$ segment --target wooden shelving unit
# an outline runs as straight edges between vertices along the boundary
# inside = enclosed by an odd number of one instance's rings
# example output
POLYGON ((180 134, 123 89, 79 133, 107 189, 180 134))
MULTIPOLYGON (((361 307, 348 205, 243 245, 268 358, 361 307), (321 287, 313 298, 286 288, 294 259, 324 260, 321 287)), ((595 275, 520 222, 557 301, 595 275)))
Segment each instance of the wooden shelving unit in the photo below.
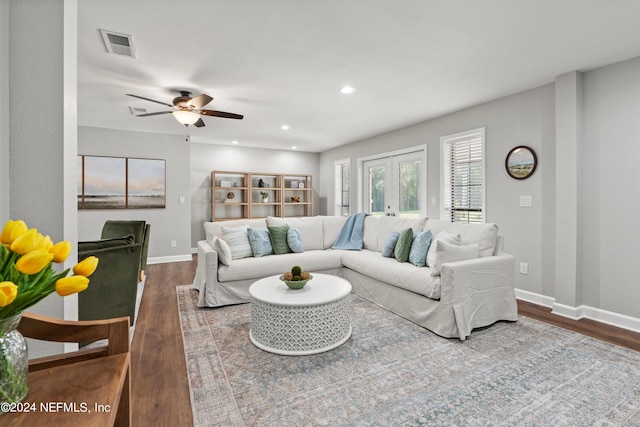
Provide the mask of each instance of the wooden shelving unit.
POLYGON ((313 214, 313 198, 312 179, 311 175, 299 174, 280 174, 249 172, 225 171, 211 171, 211 221, 217 221, 248 218, 263 218, 269 216, 281 217, 302 216, 309 216, 313 214), (266 194, 266 200, 262 197, 266 194))

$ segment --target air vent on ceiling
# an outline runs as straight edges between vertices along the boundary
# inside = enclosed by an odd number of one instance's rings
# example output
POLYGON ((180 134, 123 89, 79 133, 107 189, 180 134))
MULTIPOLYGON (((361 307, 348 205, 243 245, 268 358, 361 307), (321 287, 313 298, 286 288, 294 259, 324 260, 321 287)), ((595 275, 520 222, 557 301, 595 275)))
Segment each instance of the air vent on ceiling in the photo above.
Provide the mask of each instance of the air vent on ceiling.
POLYGON ((135 52, 133 44, 132 36, 130 35, 104 30, 100 30, 106 48, 109 53, 132 57, 135 58, 135 52))
POLYGON ((148 112, 147 108, 133 107, 130 106, 129 108, 132 115, 137 116, 143 114, 147 114, 148 112))

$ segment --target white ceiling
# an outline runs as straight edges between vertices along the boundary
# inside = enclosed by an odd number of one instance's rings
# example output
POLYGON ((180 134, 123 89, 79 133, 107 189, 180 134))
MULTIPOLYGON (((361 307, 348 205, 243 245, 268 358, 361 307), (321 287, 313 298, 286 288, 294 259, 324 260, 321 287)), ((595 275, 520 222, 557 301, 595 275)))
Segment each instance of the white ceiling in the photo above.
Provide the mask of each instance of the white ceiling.
POLYGON ((80 125, 177 135, 183 141, 187 131, 170 115, 140 118, 130 115, 129 106, 148 108, 149 112, 166 110, 163 106, 125 96, 130 93, 170 103, 180 89, 209 94, 215 99, 206 108, 244 114, 243 121, 205 116, 205 128, 188 127, 192 141, 228 145, 235 139, 240 146, 286 149, 296 146, 302 151, 319 152, 521 91, 553 82, 556 75, 575 70, 584 71, 640 55, 640 0, 216 0, 83 0, 79 2, 78 67, 78 120, 80 125), (133 35, 137 59, 107 53, 98 29, 133 35), (348 97, 338 92, 345 83, 356 87, 356 92, 348 97), (279 128, 285 123, 292 127, 286 132, 279 128))

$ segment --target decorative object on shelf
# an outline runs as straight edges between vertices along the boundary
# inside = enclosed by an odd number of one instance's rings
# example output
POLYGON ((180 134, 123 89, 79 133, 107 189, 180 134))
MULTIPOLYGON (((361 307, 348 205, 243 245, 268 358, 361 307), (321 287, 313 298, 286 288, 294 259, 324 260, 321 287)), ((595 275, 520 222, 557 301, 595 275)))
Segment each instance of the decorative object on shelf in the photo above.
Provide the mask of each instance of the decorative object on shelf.
POLYGON ((262 180, 264 179, 259 179, 258 183, 258 187, 262 188, 266 187, 266 185, 264 181, 262 180))
POLYGON ((280 278, 290 289, 302 289, 313 277, 309 272, 305 271, 304 272, 300 266, 294 266, 290 271, 283 274, 280 278))
POLYGON ((4 412, 5 404, 18 403, 26 397, 28 390, 27 378, 28 366, 28 357, 26 343, 17 329, 24 311, 37 303, 55 291, 62 297, 86 290, 89 283, 88 277, 96 270, 98 258, 91 256, 72 267, 74 275, 67 277, 70 268, 60 273, 53 269, 52 263, 63 263, 71 252, 72 248, 68 241, 61 241, 54 245, 49 236, 43 236, 35 228, 29 229, 23 220, 14 221, 9 220, 5 225, 0 236, 0 414, 4 412))
POLYGON ((232 186, 232 182, 227 180, 221 180, 220 183, 220 187, 230 187, 232 186))
POLYGON ((232 192, 228 192, 227 195, 227 199, 233 199, 235 198, 235 194, 232 192))
POLYGON ((263 203, 268 203, 269 199, 269 193, 267 192, 261 191, 260 193, 261 199, 263 203))
POLYGON ((303 189, 305 188, 305 186, 304 182, 299 182, 298 187, 298 188, 303 189))
POLYGON ((293 188, 299 188, 299 182, 296 180, 292 180, 290 185, 292 189, 293 188))
POLYGON ((512 178, 520 180, 530 177, 535 171, 537 164, 537 157, 535 151, 529 147, 525 146, 518 146, 510 150, 505 160, 505 167, 507 172, 512 178))
POLYGON ((290 199, 292 203, 296 203, 300 202, 300 196, 291 196, 290 199))
POLYGON ((240 185, 240 183, 236 181, 236 182, 233 183, 233 187, 239 187, 240 185))

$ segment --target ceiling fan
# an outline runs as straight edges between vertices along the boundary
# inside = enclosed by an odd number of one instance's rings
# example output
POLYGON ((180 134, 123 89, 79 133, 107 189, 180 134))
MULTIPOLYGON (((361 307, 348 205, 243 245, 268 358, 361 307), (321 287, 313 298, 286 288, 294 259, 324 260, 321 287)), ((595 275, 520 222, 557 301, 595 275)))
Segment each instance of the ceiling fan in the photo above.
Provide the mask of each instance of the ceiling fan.
POLYGON ((208 95, 202 94, 192 98, 191 92, 185 91, 180 91, 181 95, 173 99, 173 105, 160 101, 132 94, 126 94, 129 96, 171 107, 175 109, 168 111, 162 111, 138 115, 135 117, 145 117, 172 113, 178 122, 186 126, 193 125, 197 127, 203 127, 205 124, 201 116, 209 116, 236 119, 243 119, 243 115, 213 110, 201 109, 214 99, 208 95))

